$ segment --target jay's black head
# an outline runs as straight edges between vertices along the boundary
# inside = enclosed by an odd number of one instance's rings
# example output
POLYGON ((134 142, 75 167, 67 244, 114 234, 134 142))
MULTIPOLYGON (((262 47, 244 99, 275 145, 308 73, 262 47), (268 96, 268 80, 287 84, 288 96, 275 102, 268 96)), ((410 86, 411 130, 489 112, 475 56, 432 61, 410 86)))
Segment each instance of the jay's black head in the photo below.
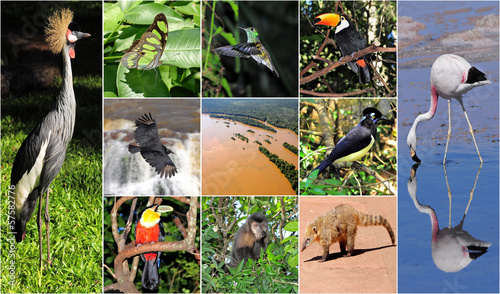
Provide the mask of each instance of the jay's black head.
POLYGON ((375 123, 379 120, 382 119, 386 119, 379 110, 373 107, 368 107, 363 110, 363 119, 367 118, 371 118, 372 122, 375 123))

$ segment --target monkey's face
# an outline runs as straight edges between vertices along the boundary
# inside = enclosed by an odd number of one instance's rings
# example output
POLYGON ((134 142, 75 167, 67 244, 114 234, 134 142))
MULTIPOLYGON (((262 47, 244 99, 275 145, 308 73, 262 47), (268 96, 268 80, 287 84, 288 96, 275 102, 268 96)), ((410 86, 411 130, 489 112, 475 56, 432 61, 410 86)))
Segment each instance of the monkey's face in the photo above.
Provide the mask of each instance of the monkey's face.
POLYGON ((256 240, 259 240, 265 238, 267 235, 268 225, 267 227, 267 222, 261 222, 253 221, 251 224, 251 229, 254 234, 256 238, 256 240))

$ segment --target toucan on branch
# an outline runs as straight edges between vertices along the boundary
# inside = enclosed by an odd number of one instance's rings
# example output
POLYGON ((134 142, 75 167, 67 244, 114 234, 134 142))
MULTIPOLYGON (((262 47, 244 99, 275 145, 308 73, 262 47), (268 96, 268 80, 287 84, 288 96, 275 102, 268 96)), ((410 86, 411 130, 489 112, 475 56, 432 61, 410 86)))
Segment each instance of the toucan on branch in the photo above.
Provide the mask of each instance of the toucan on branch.
MULTIPOLYGON (((353 56, 346 56, 342 57, 342 64, 338 61, 332 62, 330 61, 328 66, 308 76, 304 77, 299 80, 301 85, 308 82, 315 80, 319 77, 324 75, 335 68, 340 66, 350 61, 352 61, 369 54, 379 52, 396 52, 397 48, 393 47, 388 48, 384 47, 378 47, 375 42, 366 48, 357 52, 353 53, 353 56)), ((319 59, 317 56, 314 58, 319 59)))
MULTIPOLYGON (((195 255, 199 258, 199 253, 196 253, 197 249, 195 241, 197 226, 197 210, 198 208, 197 197, 190 197, 190 208, 187 214, 188 224, 187 234, 184 240, 171 242, 160 242, 145 244, 139 246, 135 246, 135 241, 125 245, 120 249, 119 247, 119 254, 115 257, 114 264, 115 275, 117 282, 113 284, 109 285, 104 288, 104 292, 111 290, 119 290, 126 293, 139 293, 133 282, 134 278, 130 278, 132 273, 135 275, 135 269, 131 273, 129 270, 127 259, 138 255, 142 253, 157 251, 177 251, 182 250, 187 251, 195 255)), ((113 235, 117 241, 116 235, 119 241, 122 237, 117 230, 117 212, 119 207, 126 201, 133 199, 138 197, 121 197, 115 204, 112 210, 111 218, 113 235)), ((157 198, 154 202, 156 203, 157 198)))

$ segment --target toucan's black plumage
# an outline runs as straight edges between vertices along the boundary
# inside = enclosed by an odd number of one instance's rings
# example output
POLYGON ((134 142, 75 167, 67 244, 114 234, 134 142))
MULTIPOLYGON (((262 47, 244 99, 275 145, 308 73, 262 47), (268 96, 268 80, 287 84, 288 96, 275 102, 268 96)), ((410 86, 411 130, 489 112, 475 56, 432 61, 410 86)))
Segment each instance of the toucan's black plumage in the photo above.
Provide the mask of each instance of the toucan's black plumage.
POLYGON ((375 141, 377 133, 377 121, 381 119, 386 119, 382 115, 380 111, 373 107, 369 107, 363 110, 363 118, 360 123, 348 132, 336 145, 328 157, 319 164, 313 171, 319 170, 318 175, 322 173, 328 166, 335 162, 349 162, 358 160, 367 153, 375 141))
MULTIPOLYGON (((336 43, 340 50, 343 56, 348 56, 367 47, 366 42, 362 35, 357 31, 351 21, 346 15, 342 15, 331 13, 324 14, 321 14, 314 19, 315 25, 327 25, 336 27, 335 34, 336 43)), ((371 79, 369 68, 370 59, 366 55, 356 60, 348 63, 351 70, 358 74, 359 78, 359 83, 368 83, 371 79)))

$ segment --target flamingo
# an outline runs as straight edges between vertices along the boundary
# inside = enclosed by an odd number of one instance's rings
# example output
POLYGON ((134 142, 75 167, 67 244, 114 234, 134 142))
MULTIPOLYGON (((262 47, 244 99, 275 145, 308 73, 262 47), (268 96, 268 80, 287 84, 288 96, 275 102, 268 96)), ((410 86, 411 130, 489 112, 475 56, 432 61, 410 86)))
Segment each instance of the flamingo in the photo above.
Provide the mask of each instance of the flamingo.
POLYGON ((451 54, 445 54, 436 59, 433 64, 431 70, 431 103, 429 111, 418 116, 415 120, 407 136, 407 144, 410 149, 412 159, 416 162, 421 162, 416 153, 416 145, 417 141, 416 132, 417 127, 420 122, 430 120, 435 114, 439 96, 448 100, 448 118, 449 126, 447 135, 447 139, 443 164, 445 164, 447 152, 451 135, 451 98, 455 98, 459 102, 461 106, 469 126, 470 133, 473 139, 481 163, 483 162, 475 139, 472 127, 462 101, 463 95, 470 90, 476 87, 485 85, 490 83, 485 74, 469 64, 465 59, 457 55, 451 54))

